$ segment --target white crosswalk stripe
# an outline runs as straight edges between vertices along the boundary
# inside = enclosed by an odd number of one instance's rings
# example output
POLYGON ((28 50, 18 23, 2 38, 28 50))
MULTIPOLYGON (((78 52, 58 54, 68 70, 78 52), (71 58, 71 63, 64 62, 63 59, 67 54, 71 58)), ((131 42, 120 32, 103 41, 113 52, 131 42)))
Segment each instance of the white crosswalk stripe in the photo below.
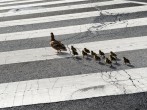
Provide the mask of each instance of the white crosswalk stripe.
POLYGON ((37 3, 33 4, 23 5, 12 6, 0 7, 0 10, 8 9, 19 8, 23 8, 37 6, 50 5, 56 4, 67 3, 79 1, 87 1, 85 0, 69 0, 71 1, 67 0, 63 0, 59 1, 50 2, 42 3, 37 3))
POLYGON ((9 5, 21 3, 27 3, 32 2, 43 1, 41 0, 32 0, 26 1, 27 0, 23 1, 19 1, 7 2, 1 3, 0 6, 7 5, 9 5))
POLYGON ((11 2, 16 0, 1 0, 0 2, 3 2, 1 3, 6 2, 11 2))
POLYGON ((66 0, 62 1, 58 1, 45 3, 40 3, 36 4, 38 3, 34 4, 24 5, 17 6, 13 6, 1 7, 0 10, 8 9, 19 8, 23 8, 37 6, 50 5, 56 4, 65 3, 69 3, 75 1, 73 2, 80 1, 87 1, 85 0, 73 0, 67 1, 69 0, 66 0))
POLYGON ((0 97, 5 99, 0 102, 1 107, 5 107, 14 105, 17 106, 34 104, 43 103, 49 103, 63 101, 80 99, 87 98, 103 96, 108 95, 116 95, 130 93, 142 92, 147 90, 146 85, 147 87, 147 82, 144 81, 147 79, 147 75, 146 74, 147 68, 138 68, 140 69, 135 69, 121 70, 117 72, 114 71, 110 74, 114 74, 115 76, 114 78, 107 80, 107 77, 108 79, 110 73, 108 72, 103 72, 104 76, 103 76, 107 81, 103 80, 101 74, 99 73, 91 73, 88 75, 82 75, 68 76, 64 77, 50 78, 34 80, 17 82, 12 83, 2 84, 0 86, 5 92, 0 97), (137 87, 134 87, 129 79, 130 76, 133 77, 133 80, 137 87), (117 81, 120 87, 120 89, 116 87, 112 82, 117 81), (123 90, 123 85, 125 85, 126 91, 123 90), (98 88, 94 90, 89 90, 93 88, 92 87, 98 88), (141 85, 143 89, 138 89, 141 85), (83 89, 87 89, 87 91, 85 92, 81 92, 85 90, 83 89), (8 106, 7 103, 5 106, 5 102, 9 102, 8 106), (140 71, 140 74, 139 74, 135 71, 140 71), (141 80, 141 83, 136 82, 141 80), (126 74, 127 71, 130 75, 126 74), (5 88, 6 85, 8 85, 6 89, 5 88), (25 88, 26 84, 28 86, 25 88), (60 92, 61 90, 62 88, 62 92, 60 92), (143 83, 144 85, 140 84, 143 83), (99 81, 99 83, 96 82, 99 81), (53 83, 57 82, 56 83, 56 84, 53 83), (72 81, 75 80, 74 82, 72 81), (23 97, 24 94, 24 99, 23 97))
MULTIPOLYGON (((146 15, 147 7, 145 3, 123 0, 99 1, 93 3, 89 0, 60 0, 56 1, 32 0, 25 0, 21 1, 15 0, 2 0, 0 6, 7 5, 9 6, 0 7, 0 10, 11 9, 15 8, 20 9, 31 7, 29 8, 33 10, 21 10, 17 12, 7 12, 1 13, 0 28, 0 46, 5 46, 12 51, 7 51, 0 49, 0 68, 2 72, 0 74, 0 108, 15 107, 17 106, 56 102, 73 100, 89 98, 125 94, 130 94, 147 91, 147 82, 146 84, 147 77, 146 73, 147 69, 146 64, 142 60, 146 62, 146 58, 147 40, 147 33, 139 33, 137 31, 141 31, 141 27, 147 28, 147 19, 146 15), (77 48, 79 54, 78 57, 82 58, 81 52, 85 47, 96 52, 102 50, 108 56, 109 52, 112 51, 121 54, 125 54, 131 58, 131 63, 128 68, 126 64, 124 67, 122 57, 119 62, 120 66, 116 71, 107 65, 102 65, 98 64, 100 68, 91 72, 88 70, 79 69, 79 70, 71 66, 70 68, 74 68, 75 72, 68 69, 69 75, 63 74, 57 75, 54 78, 47 75, 54 71, 59 72, 63 71, 68 72, 57 66, 68 65, 59 60, 68 60, 72 62, 71 58, 73 57, 70 49, 71 45, 77 48), (54 33, 57 39, 62 39, 68 50, 62 54, 57 54, 53 48, 49 46, 49 41, 44 41, 50 36, 50 32, 54 33), (87 9, 90 8, 95 8, 96 10, 92 10, 87 12, 83 11, 83 12, 72 13, 41 17, 23 18, 18 19, 21 15, 27 16, 28 15, 38 14, 46 12, 56 12, 57 11, 62 13, 68 10, 79 10, 83 8, 87 9), (79 2, 79 4, 68 5, 66 6, 51 7, 43 8, 44 5, 49 5, 67 3, 74 3, 79 2), (28 41, 26 40, 35 42, 37 46, 35 48, 31 48, 31 44, 27 43, 23 46, 17 42, 28 41), (48 71, 44 77, 40 71, 47 66, 53 66, 53 70, 48 71), (116 6, 124 3, 133 4, 131 3, 139 4, 138 6, 122 7, 118 7, 116 6), (131 55, 137 51, 139 57, 137 61, 141 61, 139 66, 135 67, 134 65, 137 57, 131 55), (118 34, 120 32, 126 30, 130 30, 127 37, 118 34), (79 24, 85 18, 89 19, 94 18, 94 21, 79 24), (52 24, 57 22, 58 26, 52 28, 48 28, 48 23, 52 24), (45 61, 51 62, 58 62, 58 65, 50 64, 52 65, 45 65, 45 61), (30 23, 30 30, 25 31, 25 27, 30 23), (33 67, 29 66, 22 71, 21 69, 30 64, 31 62, 33 67), (103 10, 98 9, 101 5, 107 8, 103 10), (12 50, 11 49, 14 44, 18 47, 12 50), (31 73, 30 67, 37 71, 31 73), (73 20, 79 20, 78 26, 73 20), (79 43, 73 43, 74 40, 79 40, 79 43), (134 36, 134 32, 139 34, 139 36, 134 36), (43 44, 48 42, 48 46, 43 46, 43 44), (67 19, 69 25, 64 24, 67 19), (32 27, 34 25, 38 26, 38 29, 32 27), (9 32, 2 32, 5 28, 9 32), (41 67, 39 66, 39 62, 43 62, 41 67), (103 69, 104 66, 110 69, 107 70, 103 69), (31 75, 25 79, 27 73, 31 75), (10 17, 19 17, 15 20, 10 17), (41 9, 36 9, 33 7, 41 7, 41 9), (110 17, 111 22, 105 18, 110 17), (40 27, 46 24, 46 28, 40 27), (139 51, 143 53, 143 55, 139 55, 139 51), (82 1, 88 1, 85 3, 80 3, 82 1), (117 38, 112 37, 117 34, 117 38), (137 15, 144 14, 141 17, 137 15), (3 17, 9 20, 3 20, 3 17), (22 27, 22 30, 16 30, 22 27), (18 3, 26 3, 21 5, 18 3), (131 31, 134 27, 135 31, 131 31), (73 74, 78 71, 78 74, 73 74), (75 36, 77 38, 72 40, 75 36), (102 38, 99 36, 105 36, 102 38), (20 45, 21 49, 18 49, 20 45), (11 77, 7 76, 11 74, 11 77), (5 83, 3 79, 6 79, 5 83), (115 6, 111 9, 114 4, 115 6)), ((72 65, 78 64, 77 58, 75 62, 72 65)), ((83 61, 82 63, 86 63, 86 57, 83 61)), ((100 62, 105 63, 103 59, 100 62)), ((91 62, 95 60, 90 59, 91 62)))
MULTIPOLYGON (((143 36, 145 37, 138 37, 132 38, 120 39, 104 41, 95 42, 79 44, 75 44, 76 47, 80 49, 81 52, 84 47, 88 47, 88 48, 98 52, 99 49, 101 49, 105 51, 103 52, 109 53, 111 50, 115 52, 125 51, 141 49, 146 49, 147 47, 146 43, 147 41, 147 36, 143 36), (97 47, 101 47, 101 48, 97 48, 97 47)), ((7 64, 15 63, 26 62, 42 60, 52 59, 59 58, 63 58, 72 56, 68 54, 66 55, 56 55, 55 51, 50 47, 45 47, 47 48, 40 48, 24 50, 20 50, 7 52, 1 52, 0 55, 1 60, 0 65, 7 64)), ((69 50, 68 53, 70 53, 69 50)))
MULTIPOLYGON (((55 7, 51 8, 53 7, 49 8, 43 8, 42 10, 42 8, 35 10, 32 8, 32 10, 30 9, 32 11, 25 10, 25 9, 21 11, 21 10, 17 12, 16 13, 12 11, 13 12, 9 11, 11 12, 2 13, 0 16, 1 17, 6 17, 11 16, 22 15, 26 14, 25 15, 37 13, 49 12, 62 11, 75 9, 88 8, 101 6, 105 6, 117 4, 126 3, 133 3, 131 2, 125 1, 121 1, 115 2, 109 1, 107 2, 99 2, 86 4, 82 4, 67 6, 55 7)), ((0 10, 6 9, 5 6, 4 8, 0 8, 0 10)), ((25 5, 23 8, 26 7, 28 7, 28 5, 25 5)), ((22 8, 22 6, 20 7, 22 8)), ((17 6, 16 8, 18 8, 17 6)))
POLYGON ((133 19, 119 22, 113 23, 115 22, 106 22, 104 26, 100 26, 103 24, 97 23, 87 24, 81 25, 71 26, 55 28, 45 29, 30 31, 24 32, 20 32, 4 34, 0 34, 0 41, 5 41, 14 40, 25 39, 42 37, 50 35, 49 34, 49 32, 57 32, 57 34, 55 35, 70 34, 75 33, 86 32, 88 29, 92 31, 96 31, 99 30, 97 31, 109 30, 128 27, 142 26, 147 25, 147 18, 140 18, 138 19, 133 19), (14 36, 16 37, 13 37, 14 36))
MULTIPOLYGON (((36 18, 28 19, 16 20, 8 21, 0 22, 0 27, 5 27, 19 25, 24 25, 36 23, 50 22, 57 21, 65 20, 76 19, 89 17, 93 17, 100 16, 101 14, 101 12, 96 11, 92 11, 90 12, 85 12, 73 14, 59 15, 47 17, 36 18)), ((103 13, 107 15, 114 15, 119 13, 120 14, 134 13, 136 12, 147 11, 147 6, 141 6, 139 7, 135 7, 123 8, 113 9, 107 10, 103 10, 103 13)))

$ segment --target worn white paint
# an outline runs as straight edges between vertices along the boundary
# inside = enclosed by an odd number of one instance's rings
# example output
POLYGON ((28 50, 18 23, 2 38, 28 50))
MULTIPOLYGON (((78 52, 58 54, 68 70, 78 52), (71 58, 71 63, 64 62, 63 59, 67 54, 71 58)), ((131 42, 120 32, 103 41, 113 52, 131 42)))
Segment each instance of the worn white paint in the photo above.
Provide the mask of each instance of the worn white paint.
MULTIPOLYGON (((105 6, 117 4, 126 3, 130 3, 132 2, 122 1, 115 2, 113 1, 110 1, 106 2, 98 2, 85 4, 73 5, 64 6, 58 7, 45 8, 41 8, 36 10, 34 9, 33 11, 33 8, 29 10, 25 10, 25 9, 21 11, 21 10, 16 12, 14 11, 7 12, 5 13, 1 13, 0 16, 1 17, 15 16, 18 15, 24 15, 37 13, 50 12, 60 11, 69 10, 75 9, 88 8, 92 7, 105 6)), ((0 9, 1 11, 1 7, 0 9)))
POLYGON ((142 26, 147 25, 147 18, 139 18, 137 19, 133 19, 121 21, 113 22, 105 22, 105 24, 95 23, 79 25, 63 27, 53 28, 37 30, 28 31, 22 32, 8 33, 4 34, 0 34, 0 41, 4 41, 17 40, 23 39, 36 38, 40 37, 49 36, 50 34, 50 32, 54 32, 56 36, 57 35, 69 34, 85 32, 88 30, 93 31, 99 31, 115 29, 123 28, 128 27, 142 26))
POLYGON ((11 6, 0 7, 0 10, 8 9, 12 9, 17 8, 15 9, 24 8, 37 6, 50 5, 56 4, 67 3, 79 1, 88 1, 86 0, 69 0, 71 1, 67 0, 58 0, 60 1, 46 2, 39 3, 31 4, 27 4, 23 5, 25 4, 21 5, 11 6))
MULTIPOLYGON (((140 1, 133 1, 133 3, 141 4, 146 5, 147 5, 147 3, 145 2, 140 2, 142 1, 138 2, 140 1)), ((123 0, 126 1, 130 1, 128 0, 123 0)))
MULTIPOLYGON (((97 17, 101 15, 101 12, 99 11, 92 11, 90 12, 86 12, 71 14, 60 15, 45 17, 36 18, 24 19, 17 20, 7 21, 0 22, 0 27, 6 27, 10 26, 23 25, 31 24, 40 23, 49 22, 58 21, 65 20, 76 19, 88 17, 97 17)), ((133 13, 138 12, 147 11, 147 6, 141 6, 137 7, 133 7, 125 8, 120 8, 107 10, 103 10, 102 13, 105 15, 109 15, 113 14, 111 15, 120 14, 133 13)))
POLYGON ((16 0, 17 1, 12 1, 1 3, 0 2, 0 6, 5 5, 10 5, 14 4, 12 5, 16 4, 17 5, 19 3, 28 3, 29 4, 31 2, 35 2, 40 1, 45 2, 42 0, 26 0, 22 1, 16 0))
POLYGON ((136 18, 138 19, 133 19, 120 21, 112 22, 105 22, 104 24, 98 25, 96 27, 96 25, 90 28, 89 30, 94 31, 110 30, 115 29, 125 28, 130 27, 143 26, 147 25, 147 21, 146 23, 147 19, 147 18, 136 18))
MULTIPOLYGON (((84 47, 86 47, 90 49, 95 51, 96 53, 100 49, 106 53, 111 52, 109 51, 119 52, 124 51, 128 51, 142 49, 146 49, 147 47, 147 36, 139 36, 141 37, 126 38, 122 39, 108 40, 104 41, 90 42, 86 43, 74 44, 73 45, 80 50, 80 54, 84 47)), ((55 50, 50 47, 46 47, 44 48, 37 48, 33 49, 19 50, 14 51, 2 52, 1 51, 0 56, 1 62, 0 60, 0 65, 9 64, 25 62, 37 61, 44 60, 54 59, 61 58, 71 57, 71 55, 69 51, 65 52, 68 54, 57 55, 55 50)), ((69 46, 70 48, 70 45, 69 46)))
POLYGON ((24 39, 35 38, 47 36, 50 36, 50 32, 56 32, 55 35, 70 34, 78 33, 82 32, 86 32, 87 30, 88 29, 94 25, 96 24, 82 24, 84 25, 69 26, 65 27, 53 28, 47 29, 35 30, 23 32, 8 33, 6 34, 0 34, 0 41, 4 41, 17 40, 24 39))
POLYGON ((113 95, 126 94, 141 92, 143 92, 147 91, 147 77, 146 70, 147 72, 147 67, 143 68, 139 68, 123 70, 107 72, 95 73, 84 74, 80 75, 68 76, 52 78, 39 79, 33 80, 24 81, 7 83, 0 84, 0 100, 1 98, 0 104, 0 108, 25 105, 44 103, 49 103, 63 101, 82 99, 96 97, 113 95))
POLYGON ((80 18, 93 17, 99 16, 99 12, 97 11, 94 11, 90 12, 85 12, 73 14, 58 15, 55 16, 43 17, 28 19, 16 20, 8 21, 0 22, 0 27, 6 27, 10 26, 23 25, 31 24, 40 23, 51 22, 65 20, 80 19, 80 18))
POLYGON ((17 1, 15 0, 1 0, 0 3, 3 2, 8 2, 17 1))

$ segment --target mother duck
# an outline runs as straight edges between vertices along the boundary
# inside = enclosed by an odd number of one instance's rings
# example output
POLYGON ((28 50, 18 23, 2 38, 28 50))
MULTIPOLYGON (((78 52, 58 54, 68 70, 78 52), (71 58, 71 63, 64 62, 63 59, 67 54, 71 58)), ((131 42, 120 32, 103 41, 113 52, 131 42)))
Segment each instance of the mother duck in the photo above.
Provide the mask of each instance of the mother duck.
POLYGON ((67 51, 67 50, 64 44, 63 44, 59 41, 55 40, 53 32, 49 33, 51 34, 51 38, 50 43, 51 47, 55 49, 56 51, 57 49, 57 53, 60 53, 62 51, 67 51))

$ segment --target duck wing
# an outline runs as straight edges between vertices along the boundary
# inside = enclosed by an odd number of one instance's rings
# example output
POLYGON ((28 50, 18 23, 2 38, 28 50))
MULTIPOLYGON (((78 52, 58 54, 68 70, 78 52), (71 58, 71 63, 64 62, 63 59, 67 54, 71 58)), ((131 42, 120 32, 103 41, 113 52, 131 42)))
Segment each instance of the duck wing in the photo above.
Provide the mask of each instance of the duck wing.
POLYGON ((60 50, 67 51, 67 50, 64 44, 63 44, 59 41, 54 40, 56 41, 51 41, 50 43, 51 47, 52 47, 57 50, 60 50))

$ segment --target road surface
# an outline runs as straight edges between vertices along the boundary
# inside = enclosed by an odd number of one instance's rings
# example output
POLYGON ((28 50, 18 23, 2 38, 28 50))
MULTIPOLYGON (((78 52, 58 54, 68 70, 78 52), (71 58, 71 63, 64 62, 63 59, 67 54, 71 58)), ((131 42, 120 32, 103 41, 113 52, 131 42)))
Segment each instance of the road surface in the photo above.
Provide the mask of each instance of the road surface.
POLYGON ((0 108, 4 110, 14 109, 17 110, 38 110, 42 109, 46 110, 70 110, 68 109, 77 110, 147 110, 146 98, 147 84, 147 77, 146 73, 147 69, 147 0, 67 0, 2 0, 0 3, 0 63, 0 108), (105 51, 106 57, 108 57, 110 51, 114 51, 118 56, 118 63, 113 63, 112 67, 104 64, 104 59, 102 58, 101 63, 94 61, 91 57, 82 59, 81 52, 85 47, 98 53, 99 50, 105 51), (49 46, 50 36, 50 32, 54 33, 56 39, 62 41, 66 46, 68 50, 58 55, 55 50, 49 46), (69 49, 71 45, 75 46, 78 50, 79 55, 78 59, 73 58, 69 49), (122 59, 124 56, 131 60, 131 65, 124 65, 122 59))

